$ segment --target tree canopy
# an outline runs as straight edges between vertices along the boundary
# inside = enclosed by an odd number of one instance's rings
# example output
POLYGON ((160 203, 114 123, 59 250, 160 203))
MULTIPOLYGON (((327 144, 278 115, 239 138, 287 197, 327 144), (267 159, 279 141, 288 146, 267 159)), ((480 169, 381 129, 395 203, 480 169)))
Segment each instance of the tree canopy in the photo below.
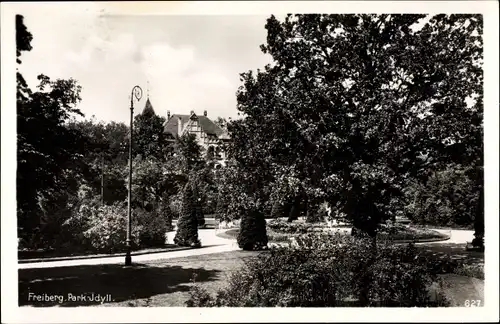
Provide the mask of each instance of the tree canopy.
POLYGON ((401 193, 401 181, 406 177, 427 178, 431 172, 450 162, 482 165, 482 21, 481 15, 371 15, 288 15, 283 22, 273 16, 267 20, 267 44, 261 46, 262 51, 271 55, 274 61, 263 70, 241 74, 242 85, 237 93, 238 107, 244 118, 230 128, 234 142, 232 154, 245 169, 268 170, 279 187, 292 184, 295 192, 303 189, 311 196, 327 196, 362 230, 374 236, 378 223, 387 218, 390 201, 401 193))

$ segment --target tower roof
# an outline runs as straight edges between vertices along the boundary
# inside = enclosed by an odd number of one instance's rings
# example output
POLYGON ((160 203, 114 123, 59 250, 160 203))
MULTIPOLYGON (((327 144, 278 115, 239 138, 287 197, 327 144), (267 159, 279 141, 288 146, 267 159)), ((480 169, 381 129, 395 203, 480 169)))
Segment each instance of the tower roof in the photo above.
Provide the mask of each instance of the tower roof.
POLYGON ((155 115, 155 112, 151 103, 148 97, 144 108, 142 114, 145 115, 151 115, 149 116, 155 115))

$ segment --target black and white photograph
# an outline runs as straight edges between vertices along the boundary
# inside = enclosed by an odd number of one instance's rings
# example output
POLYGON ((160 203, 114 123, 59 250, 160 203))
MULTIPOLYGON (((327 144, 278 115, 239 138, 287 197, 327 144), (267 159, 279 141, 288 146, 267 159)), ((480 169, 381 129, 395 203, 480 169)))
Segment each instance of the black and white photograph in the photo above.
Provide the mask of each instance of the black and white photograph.
MULTIPOLYGON (((23 313, 43 311, 50 315, 66 309, 84 313, 114 311, 109 321, 128 321, 122 311, 135 309, 176 308, 176 318, 165 309, 159 312, 160 321, 185 321, 181 314, 199 308, 215 310, 247 309, 239 320, 268 320, 250 309, 311 312, 329 311, 323 320, 334 321, 338 310, 354 311, 352 320, 368 309, 447 311, 432 321, 465 320, 477 313, 476 321, 498 321, 498 40, 486 36, 498 34, 498 1, 460 1, 433 8, 432 1, 408 2, 399 11, 388 2, 356 2, 320 1, 318 9, 307 10, 307 3, 269 2, 242 2, 236 14, 237 2, 177 2, 55 3, 2 3, 2 43, 12 42, 9 56, 2 45, 2 85, 8 77, 11 87, 2 87, 2 206, 2 243, 2 287, 7 281, 11 316, 4 321, 13 323, 23 313), (3 252, 14 257, 8 265, 3 252)), ((379 320, 415 321, 419 319, 405 312, 379 320)), ((32 315, 31 321, 51 322, 32 315)), ((146 315, 133 321, 151 321, 146 315)))

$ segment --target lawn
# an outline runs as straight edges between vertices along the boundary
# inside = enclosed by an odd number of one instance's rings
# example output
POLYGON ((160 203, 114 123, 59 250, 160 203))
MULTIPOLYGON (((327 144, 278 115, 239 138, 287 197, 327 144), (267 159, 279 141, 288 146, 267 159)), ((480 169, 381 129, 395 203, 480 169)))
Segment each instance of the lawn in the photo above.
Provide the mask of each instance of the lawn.
POLYGON ((19 269, 19 305, 40 307, 55 306, 71 307, 82 306, 182 306, 189 297, 188 291, 193 284, 191 280, 196 274, 196 281, 211 291, 215 291, 225 283, 225 276, 241 267, 245 258, 255 256, 257 252, 234 251, 225 253, 211 254, 181 258, 146 262, 130 267, 126 267, 120 264, 104 265, 89 265, 52 268, 24 269, 19 269), (93 294, 105 295, 110 294, 113 302, 101 304, 97 302, 80 300, 76 301, 64 300, 61 304, 58 300, 50 301, 30 301, 30 292, 37 295, 60 296, 66 297, 70 294, 77 296, 82 295, 89 296, 93 294))

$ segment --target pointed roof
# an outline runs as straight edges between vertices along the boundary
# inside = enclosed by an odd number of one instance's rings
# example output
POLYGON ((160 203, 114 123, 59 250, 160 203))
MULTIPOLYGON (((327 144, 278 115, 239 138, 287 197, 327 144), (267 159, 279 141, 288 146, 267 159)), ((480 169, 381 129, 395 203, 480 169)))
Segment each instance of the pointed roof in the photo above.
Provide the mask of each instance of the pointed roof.
POLYGON ((148 97, 144 108, 142 112, 143 115, 155 115, 155 112, 151 103, 148 97))
MULTIPOLYGON (((178 132, 178 122, 182 125, 186 124, 194 115, 188 115, 174 114, 165 124, 164 128, 166 132, 171 134, 175 136, 178 132)), ((195 115, 201 127, 206 134, 210 135, 214 135, 218 137, 224 134, 224 131, 211 120, 208 117, 195 115)))

